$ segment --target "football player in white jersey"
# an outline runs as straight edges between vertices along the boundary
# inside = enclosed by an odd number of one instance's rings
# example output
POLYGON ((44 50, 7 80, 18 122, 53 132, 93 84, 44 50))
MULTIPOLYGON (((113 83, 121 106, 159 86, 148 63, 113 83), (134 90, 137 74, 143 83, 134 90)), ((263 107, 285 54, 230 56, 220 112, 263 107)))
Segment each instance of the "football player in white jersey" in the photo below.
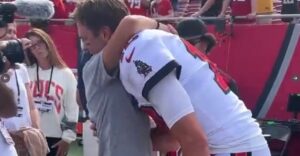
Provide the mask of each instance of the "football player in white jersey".
MULTIPOLYGON (((221 76, 217 72, 215 64, 209 61, 204 55, 194 56, 196 49, 186 42, 181 40, 178 36, 157 30, 144 30, 132 37, 134 33, 149 27, 154 28, 160 26, 156 22, 150 19, 142 21, 134 20, 139 16, 128 16, 123 19, 115 33, 108 29, 107 25, 101 28, 108 31, 102 36, 106 38, 109 36, 109 42, 103 51, 103 63, 109 73, 114 73, 115 69, 120 68, 120 78, 126 90, 135 97, 138 102, 138 106, 142 109, 148 110, 150 109, 163 119, 170 131, 165 135, 172 136, 179 142, 184 156, 207 156, 211 154, 216 154, 216 156, 244 153, 252 154, 252 156, 269 156, 270 154, 267 144, 258 125, 251 116, 251 112, 247 110, 243 102, 239 100, 235 94, 231 92, 221 76)), ((119 6, 109 6, 117 10, 119 6)), ((110 4, 111 0, 103 0, 110 4)), ((109 17, 101 17, 109 20, 109 17)), ((89 43, 92 44, 103 44, 101 43, 89 43)), ((153 138, 158 139, 154 134, 153 138)), ((83 25, 86 29, 90 28, 83 25)))
MULTIPOLYGON (((114 44, 108 44, 104 51, 104 56, 107 56, 104 62, 108 70, 113 69, 117 66, 112 58, 120 58, 119 69, 120 67, 120 78, 126 90, 136 98, 141 109, 151 107, 164 121, 181 146, 184 155, 200 155, 191 147, 187 147, 191 142, 195 143, 198 148, 202 148, 203 155, 207 155, 204 151, 206 143, 208 145, 210 154, 225 155, 244 153, 254 156, 268 156, 270 153, 267 143, 258 125, 252 117, 251 111, 247 109, 242 101, 231 91, 218 71, 216 65, 198 52, 196 48, 192 46, 187 42, 174 35, 158 30, 143 30, 132 37, 121 56, 115 51, 118 51, 116 45, 121 45, 121 39, 125 39, 126 33, 130 33, 129 26, 136 32, 140 31, 139 27, 136 27, 139 16, 133 16, 124 18, 110 41, 114 44), (201 143, 194 140, 200 140, 201 143)), ((156 22, 153 21, 153 29, 156 22)))

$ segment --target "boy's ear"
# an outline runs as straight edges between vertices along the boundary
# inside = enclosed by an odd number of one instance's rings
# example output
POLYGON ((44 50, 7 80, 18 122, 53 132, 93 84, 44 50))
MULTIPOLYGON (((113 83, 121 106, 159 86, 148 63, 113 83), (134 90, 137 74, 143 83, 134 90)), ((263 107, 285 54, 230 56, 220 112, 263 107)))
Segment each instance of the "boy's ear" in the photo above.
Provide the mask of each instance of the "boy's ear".
POLYGON ((106 41, 108 41, 110 38, 112 34, 112 32, 110 28, 106 26, 104 26, 103 28, 102 26, 101 33, 100 34, 102 39, 106 41))

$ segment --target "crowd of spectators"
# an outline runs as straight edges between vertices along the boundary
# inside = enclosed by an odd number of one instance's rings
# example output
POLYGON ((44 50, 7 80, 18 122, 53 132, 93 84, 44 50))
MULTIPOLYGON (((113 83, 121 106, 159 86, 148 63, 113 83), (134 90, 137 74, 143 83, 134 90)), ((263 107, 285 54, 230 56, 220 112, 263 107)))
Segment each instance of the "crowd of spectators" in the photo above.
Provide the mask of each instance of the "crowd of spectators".
MULTIPOLYGON (((241 16, 245 16, 245 20, 235 20, 236 23, 254 23, 255 21, 258 23, 269 23, 276 20, 269 19, 265 20, 259 19, 255 20, 256 15, 284 14, 296 14, 300 12, 300 0, 122 0, 127 5, 129 10, 131 14, 142 15, 155 18, 182 17, 224 17, 227 15, 231 15, 232 17, 241 16)), ((76 0, 52 0, 54 3, 56 11, 54 18, 68 18, 70 13, 75 8, 76 0)), ((281 21, 288 22, 293 21, 291 19, 284 19, 281 21)))
MULTIPOLYGON (((256 15, 281 14, 295 14, 300 13, 300 0, 121 0, 126 4, 131 14, 142 15, 155 18, 182 17, 223 17, 227 15, 236 16, 246 16, 247 20, 236 20, 236 22, 243 23, 247 23, 256 21, 258 20, 254 20, 256 15)), ((54 19, 65 19, 70 17, 70 14, 74 9, 78 0, 51 0, 54 4, 55 8, 55 12, 54 19)), ((15 0, 0 0, 0 2, 9 2, 15 0)), ((288 22, 292 20, 291 19, 286 19, 282 21, 288 22)))

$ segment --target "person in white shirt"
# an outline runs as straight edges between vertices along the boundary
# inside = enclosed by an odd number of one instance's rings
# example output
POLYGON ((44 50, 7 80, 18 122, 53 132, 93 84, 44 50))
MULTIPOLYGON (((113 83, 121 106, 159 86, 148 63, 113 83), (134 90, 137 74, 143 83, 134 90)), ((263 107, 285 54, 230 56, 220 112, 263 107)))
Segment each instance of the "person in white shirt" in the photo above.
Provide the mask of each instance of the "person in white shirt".
MULTIPOLYGON (((28 73, 26 68, 23 64, 14 62, 13 58, 4 56, 6 58, 4 71, 0 74, 1 76, 1 80, 13 91, 14 95, 14 99, 17 104, 17 112, 16 116, 4 119, 1 120, 13 138, 16 143, 15 145, 18 153, 23 153, 27 152, 24 146, 25 146, 22 142, 18 141, 19 139, 13 135, 26 128, 39 128, 39 117, 38 112, 32 100, 32 96, 30 92, 29 85, 29 78, 28 73)), ((0 40, 4 43, 5 41, 12 40, 16 40, 16 27, 15 23, 9 23, 5 26, 0 28, 1 29, 6 29, 6 31, 0 40)), ((21 39, 18 41, 22 46, 23 50, 30 46, 30 41, 27 39, 21 39)))
POLYGON ((60 56, 54 43, 50 36, 45 32, 43 30, 35 28, 26 33, 26 37, 31 40, 32 46, 28 49, 27 54, 28 59, 27 61, 30 80, 30 86, 36 107, 38 108, 41 119, 41 128, 45 135, 50 149, 48 156, 63 156, 67 154, 70 143, 76 140, 76 126, 78 118, 79 110, 76 100, 76 88, 77 82, 75 77, 71 70, 65 63, 60 56))

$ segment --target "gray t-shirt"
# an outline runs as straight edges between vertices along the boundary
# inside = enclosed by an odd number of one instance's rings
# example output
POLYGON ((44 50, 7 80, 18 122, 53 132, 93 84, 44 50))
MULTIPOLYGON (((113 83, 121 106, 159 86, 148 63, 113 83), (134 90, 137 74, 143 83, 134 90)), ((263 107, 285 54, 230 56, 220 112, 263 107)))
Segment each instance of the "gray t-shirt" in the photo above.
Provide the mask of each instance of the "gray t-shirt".
POLYGON ((94 55, 86 64, 83 70, 83 78, 86 90, 87 106, 90 113, 89 115, 91 119, 96 125, 97 131, 97 135, 99 139, 99 156, 122 156, 126 155, 131 156, 150 156, 152 147, 150 137, 150 130, 149 121, 146 115, 140 111, 132 104, 130 96, 126 92, 122 85, 120 80, 115 76, 112 77, 106 73, 103 62, 102 56, 102 52, 94 55))

